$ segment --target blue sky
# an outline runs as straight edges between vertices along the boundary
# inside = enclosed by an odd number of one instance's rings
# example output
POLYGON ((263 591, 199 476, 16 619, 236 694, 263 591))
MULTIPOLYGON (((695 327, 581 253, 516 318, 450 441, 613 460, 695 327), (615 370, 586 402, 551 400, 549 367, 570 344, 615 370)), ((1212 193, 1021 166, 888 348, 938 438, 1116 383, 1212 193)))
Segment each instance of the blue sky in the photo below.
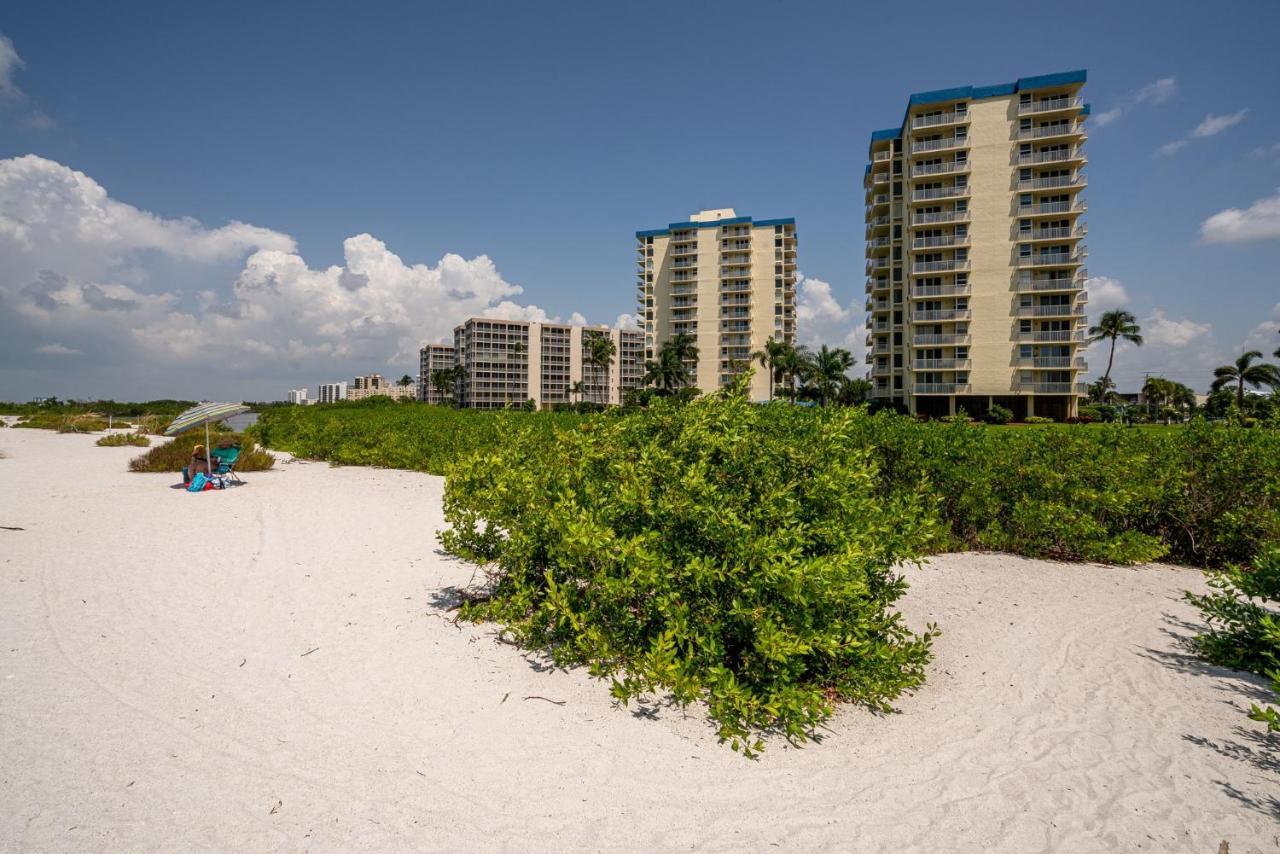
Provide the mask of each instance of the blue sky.
POLYGON ((1147 348, 1117 358, 1122 388, 1155 371, 1205 387, 1207 369, 1249 342, 1274 350, 1280 338, 1280 62, 1273 53, 1280 3, 1077 3, 1069 17, 1025 3, 913 3, 917 47, 881 37, 888 12, 844 3, 626 4, 579 3, 229 4, 177 12, 170 3, 10 3, 0 17, 14 57, 0 71, 0 227, 0 300, 33 303, 0 323, 0 398, 87 394, 279 397, 289 387, 345 378, 357 371, 414 372, 410 351, 479 307, 609 323, 633 309, 633 231, 681 219, 699 208, 728 206, 759 218, 795 216, 801 240, 802 338, 861 346, 863 172, 869 131, 899 123, 909 93, 1086 67, 1095 120, 1089 140, 1089 272, 1100 279, 1093 306, 1127 305, 1155 335, 1147 348), (105 217, 112 233, 84 248, 86 225, 105 217), (15 224, 48 231, 33 244, 13 238, 15 224), (111 211, 75 173, 105 192, 111 211))

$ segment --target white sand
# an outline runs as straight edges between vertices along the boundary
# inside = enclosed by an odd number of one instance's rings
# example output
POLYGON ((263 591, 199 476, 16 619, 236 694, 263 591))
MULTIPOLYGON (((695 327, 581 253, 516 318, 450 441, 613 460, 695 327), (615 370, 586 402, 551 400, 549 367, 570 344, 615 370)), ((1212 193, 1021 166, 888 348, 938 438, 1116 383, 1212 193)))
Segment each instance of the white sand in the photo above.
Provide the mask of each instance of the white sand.
POLYGON ((1215 852, 1225 838, 1234 853, 1280 849, 1280 751, 1243 712, 1263 681, 1203 666, 1177 649, 1195 615, 1178 594, 1202 583, 1196 571, 1158 566, 1122 570, 973 554, 944 556, 917 572, 903 607, 914 625, 936 620, 943 629, 927 686, 886 719, 853 708, 840 713, 824 743, 796 751, 777 741, 754 763, 719 745, 699 712, 658 711, 652 720, 611 706, 606 688, 581 672, 546 672, 482 628, 456 628, 441 618, 436 593, 471 572, 436 553, 442 480, 417 474, 295 463, 246 477, 248 487, 194 496, 168 488, 174 477, 125 473, 133 448, 95 448, 90 437, 3 428, 0 436, 0 524, 26 530, 0 530, 0 848, 7 851, 776 850, 914 851, 1215 852))

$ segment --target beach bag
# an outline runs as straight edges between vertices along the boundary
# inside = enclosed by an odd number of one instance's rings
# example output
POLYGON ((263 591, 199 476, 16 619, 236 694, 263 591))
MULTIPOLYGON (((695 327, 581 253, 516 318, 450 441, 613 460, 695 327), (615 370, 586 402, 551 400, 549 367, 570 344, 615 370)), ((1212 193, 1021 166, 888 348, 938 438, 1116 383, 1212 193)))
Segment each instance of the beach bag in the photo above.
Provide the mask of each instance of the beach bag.
POLYGON ((203 473, 197 473, 193 478, 189 487, 188 486, 188 491, 193 492, 198 492, 203 490, 208 480, 207 476, 203 473))

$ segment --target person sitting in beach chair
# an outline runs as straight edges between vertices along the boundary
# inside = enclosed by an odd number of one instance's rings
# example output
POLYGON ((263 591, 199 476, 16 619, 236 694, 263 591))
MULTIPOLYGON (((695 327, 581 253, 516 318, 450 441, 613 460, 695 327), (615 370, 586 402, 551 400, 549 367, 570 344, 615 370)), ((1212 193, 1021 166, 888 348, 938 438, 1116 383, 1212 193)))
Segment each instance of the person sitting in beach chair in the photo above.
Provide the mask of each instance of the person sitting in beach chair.
POLYGON ((205 473, 207 476, 210 472, 210 468, 205 446, 201 444, 197 444, 194 448, 188 465, 182 469, 183 481, 184 485, 189 484, 197 473, 205 473))
POLYGON ((234 468, 241 452, 241 447, 232 441, 224 438, 212 452, 213 475, 221 475, 237 483, 242 483, 234 468))

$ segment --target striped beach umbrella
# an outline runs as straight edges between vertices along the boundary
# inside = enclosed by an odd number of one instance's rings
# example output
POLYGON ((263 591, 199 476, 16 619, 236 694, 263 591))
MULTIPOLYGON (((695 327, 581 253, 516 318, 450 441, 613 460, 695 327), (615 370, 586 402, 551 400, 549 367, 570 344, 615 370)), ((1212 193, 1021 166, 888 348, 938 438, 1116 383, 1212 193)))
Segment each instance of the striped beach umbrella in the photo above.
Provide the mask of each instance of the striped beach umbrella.
POLYGON ((212 474, 211 467, 210 436, 209 423, 221 421, 232 416, 249 411, 250 407, 237 403, 204 402, 183 412, 164 431, 165 436, 175 436, 191 428, 204 425, 206 434, 206 467, 208 474, 212 474))

